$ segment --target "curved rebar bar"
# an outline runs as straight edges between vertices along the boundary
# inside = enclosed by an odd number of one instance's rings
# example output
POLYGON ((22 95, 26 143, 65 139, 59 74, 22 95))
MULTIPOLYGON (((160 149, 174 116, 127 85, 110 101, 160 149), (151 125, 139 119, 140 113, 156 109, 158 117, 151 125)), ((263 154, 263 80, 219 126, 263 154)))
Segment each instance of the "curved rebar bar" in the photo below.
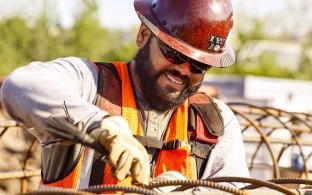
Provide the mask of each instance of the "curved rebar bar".
MULTIPOLYGON (((245 191, 231 187, 224 185, 219 184, 212 181, 204 180, 169 180, 165 181, 161 181, 149 184, 150 185, 143 186, 149 189, 157 188, 160 187, 169 186, 182 185, 183 187, 183 189, 181 188, 183 191, 189 188, 196 187, 206 187, 214 189, 217 189, 226 192, 238 195, 245 195, 247 194, 245 191)), ((178 188, 175 190, 173 191, 178 191, 178 188)))
POLYGON ((135 193, 145 195, 158 195, 160 194, 156 192, 146 188, 135 186, 131 186, 111 185, 95 185, 97 186, 92 186, 88 188, 77 190, 72 189, 44 190, 39 190, 22 193, 22 195, 60 195, 58 194, 65 195, 88 195, 99 194, 102 192, 107 192, 122 191, 126 193, 135 193))
MULTIPOLYGON (((267 187, 284 193, 293 195, 295 193, 284 187, 277 184, 295 184, 312 185, 312 181, 308 179, 294 178, 280 178, 280 170, 279 163, 281 158, 289 147, 293 145, 297 146, 304 161, 304 168, 302 173, 308 178, 308 172, 307 163, 312 156, 312 152, 305 157, 302 148, 303 145, 312 145, 311 143, 299 138, 304 133, 312 133, 312 115, 305 113, 292 113, 280 109, 269 107, 260 107, 255 105, 244 103, 227 103, 236 115, 241 117, 243 121, 239 121, 244 127, 241 133, 243 133, 251 128, 255 129, 260 135, 260 140, 250 139, 248 140, 252 142, 257 142, 258 146, 252 156, 249 168, 252 169, 258 152, 261 145, 266 145, 273 162, 274 179, 263 181, 249 178, 231 177, 226 177, 212 178, 208 180, 194 180, 190 181, 186 180, 166 181, 159 182, 145 188, 147 186, 137 188, 136 186, 130 186, 136 189, 129 189, 129 187, 112 185, 105 185, 95 186, 85 189, 87 191, 67 190, 56 191, 54 190, 26 192, 28 189, 27 183, 29 178, 36 174, 21 176, 16 176, 16 178, 21 178, 21 192, 25 193, 38 194, 94 194, 94 192, 111 191, 121 191, 145 194, 158 194, 154 191, 150 190, 150 188, 177 185, 183 185, 180 187, 176 188, 176 191, 189 189, 190 188, 199 186, 213 188, 235 194, 246 194, 245 189, 253 189, 261 187, 267 187), (291 140, 288 142, 280 142, 280 140, 272 138, 270 139, 271 134, 278 129, 286 129, 291 135, 291 140), (240 189, 232 189, 228 186, 219 184, 219 182, 237 182, 250 183, 252 184, 240 189), (283 147, 277 151, 273 151, 272 143, 280 143, 283 147), (269 118, 277 122, 276 124, 266 124, 269 118), (246 107, 248 112, 243 112, 246 107), (245 106, 241 110, 239 106, 245 106)), ((39 142, 33 141, 29 147, 22 165, 22 171, 25 172, 29 171, 28 169, 30 160, 37 147, 38 143, 39 142)), ((0 121, 0 127, 2 130, 0 133, 0 140, 10 127, 18 127, 17 123, 13 121, 4 122, 0 121)))
POLYGON ((241 116, 252 125, 261 136, 264 142, 267 147, 273 162, 274 173, 274 177, 276 178, 280 177, 280 172, 276 157, 275 158, 275 153, 274 155, 273 150, 269 141, 267 137, 260 127, 249 117, 241 112, 234 108, 231 108, 232 110, 235 114, 239 114, 241 116))
POLYGON ((69 190, 63 189, 65 190, 43 190, 31 191, 23 193, 18 194, 20 195, 94 195, 94 193, 86 192, 75 190, 69 190))
MULTIPOLYGON (((306 163, 306 159, 305 159, 301 143, 299 142, 298 137, 295 132, 291 130, 291 128, 287 126, 287 123, 283 123, 277 115, 274 115, 274 113, 269 111, 273 117, 274 116, 283 126, 284 124, 285 129, 289 130, 290 134, 291 132, 292 137, 299 149, 301 157, 302 157, 304 163, 303 164, 304 172, 306 176, 307 178, 308 176, 308 171, 306 163)), ((278 111, 278 113, 280 116, 282 112, 283 113, 291 115, 291 113, 284 111, 283 111, 279 109, 268 107, 270 109, 278 111)))
POLYGON ((276 184, 272 182, 259 180, 251 178, 237 177, 218 177, 214 178, 210 178, 205 180, 216 182, 236 182, 251 183, 262 187, 266 187, 280 192, 289 195, 297 195, 297 194, 282 186, 276 184))
MULTIPOLYGON (((277 184, 297 184, 308 185, 312 185, 312 180, 305 179, 299 178, 277 178, 279 179, 274 179, 268 180, 266 181, 271 182, 277 184)), ((261 187, 261 186, 254 184, 250 184, 252 185, 249 185, 245 187, 241 188, 242 189, 254 189, 260 187, 261 187)))
POLYGON ((159 193, 155 191, 153 191, 149 189, 144 187, 134 186, 130 186, 112 185, 97 185, 87 188, 79 190, 82 191, 94 193, 99 193, 107 191, 123 191, 129 193, 136 193, 146 195, 159 195, 159 193))
MULTIPOLYGON (((246 103, 241 103, 238 102, 234 103, 228 103, 229 107, 236 110, 238 106, 245 108, 248 114, 253 115, 266 115, 253 120, 258 120, 261 124, 261 120, 267 117, 273 117, 275 121, 276 121, 282 126, 280 127, 286 130, 290 133, 295 144, 298 148, 301 156, 303 160, 303 170, 302 174, 308 177, 308 173, 307 162, 309 157, 305 158, 301 141, 298 137, 303 133, 312 133, 312 125, 311 118, 312 120, 312 115, 307 114, 303 113, 293 113, 283 110, 271 107, 260 107, 252 104, 246 103), (310 121, 305 120, 301 117, 297 116, 298 115, 303 116, 310 121), (281 118, 282 117, 288 120, 286 121, 282 121, 281 118), (293 125, 294 121, 296 124, 296 126, 293 125), (302 126, 298 126, 299 123, 302 126)), ((281 150, 277 154, 277 162, 279 163, 281 158, 284 153, 294 142, 290 142, 289 144, 285 143, 280 143, 284 145, 281 150)), ((262 143, 260 140, 258 147, 253 154, 251 161, 249 166, 251 169, 257 153, 262 143)), ((267 134, 269 137, 271 133, 277 129, 272 125, 270 130, 267 134)), ((269 126, 258 125, 262 127, 270 128, 269 126)), ((308 144, 305 141, 304 144, 308 144)), ((274 177, 277 178, 279 177, 274 177)))
MULTIPOLYGON (((28 150, 23 163, 22 168, 23 171, 28 170, 28 165, 29 167, 30 160, 37 147, 39 143, 39 141, 35 138, 34 138, 28 150)), ((27 183, 28 178, 25 178, 25 177, 21 179, 21 191, 22 193, 27 192, 28 188, 28 181, 27 183)))

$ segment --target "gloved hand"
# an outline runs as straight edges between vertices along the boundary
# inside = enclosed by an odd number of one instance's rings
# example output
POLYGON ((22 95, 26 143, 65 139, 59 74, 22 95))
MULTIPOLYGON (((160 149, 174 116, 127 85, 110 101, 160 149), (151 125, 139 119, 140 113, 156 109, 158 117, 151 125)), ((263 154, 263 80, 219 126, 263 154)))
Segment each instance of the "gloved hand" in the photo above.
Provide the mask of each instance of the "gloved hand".
POLYGON ((113 173, 115 177, 119 180, 123 180, 127 175, 130 171, 133 183, 148 184, 150 175, 149 158, 146 150, 142 144, 134 138, 132 134, 127 121, 123 117, 119 116, 111 116, 102 120, 101 127, 101 131, 99 137, 99 141, 109 153, 108 160, 109 164, 114 168, 113 173))

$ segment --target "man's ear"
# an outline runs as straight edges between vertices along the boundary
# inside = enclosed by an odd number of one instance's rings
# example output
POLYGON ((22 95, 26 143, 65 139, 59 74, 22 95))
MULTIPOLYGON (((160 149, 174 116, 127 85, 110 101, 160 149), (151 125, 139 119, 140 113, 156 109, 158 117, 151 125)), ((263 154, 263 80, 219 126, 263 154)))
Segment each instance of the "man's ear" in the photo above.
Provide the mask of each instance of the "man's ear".
POLYGON ((151 32, 142 22, 137 35, 136 43, 139 48, 143 47, 147 42, 149 39, 152 33, 151 32))

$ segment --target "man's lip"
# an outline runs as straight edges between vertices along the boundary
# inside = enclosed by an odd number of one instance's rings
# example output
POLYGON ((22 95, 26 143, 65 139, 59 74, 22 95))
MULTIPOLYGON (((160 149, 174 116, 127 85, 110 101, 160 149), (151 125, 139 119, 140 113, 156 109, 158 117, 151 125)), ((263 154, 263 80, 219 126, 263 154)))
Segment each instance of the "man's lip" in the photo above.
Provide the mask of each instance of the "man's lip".
POLYGON ((166 73, 165 72, 165 76, 172 82, 178 85, 183 85, 184 82, 180 79, 179 79, 176 77, 170 74, 166 73))

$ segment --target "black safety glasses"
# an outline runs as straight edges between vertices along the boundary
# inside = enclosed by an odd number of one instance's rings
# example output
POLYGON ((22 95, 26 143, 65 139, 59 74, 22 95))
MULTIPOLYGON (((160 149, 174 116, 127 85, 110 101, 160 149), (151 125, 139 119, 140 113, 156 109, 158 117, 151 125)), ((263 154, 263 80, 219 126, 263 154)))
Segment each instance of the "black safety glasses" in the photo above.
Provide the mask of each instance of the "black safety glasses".
POLYGON ((161 39, 156 38, 158 46, 160 49, 160 50, 166 59, 170 62, 174 64, 181 64, 187 61, 190 63, 190 71, 193 73, 198 74, 202 74, 206 73, 207 70, 211 68, 211 66, 192 59, 186 56, 175 50, 160 40, 161 39))

